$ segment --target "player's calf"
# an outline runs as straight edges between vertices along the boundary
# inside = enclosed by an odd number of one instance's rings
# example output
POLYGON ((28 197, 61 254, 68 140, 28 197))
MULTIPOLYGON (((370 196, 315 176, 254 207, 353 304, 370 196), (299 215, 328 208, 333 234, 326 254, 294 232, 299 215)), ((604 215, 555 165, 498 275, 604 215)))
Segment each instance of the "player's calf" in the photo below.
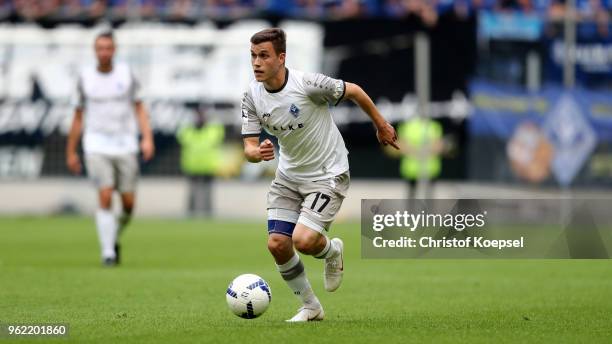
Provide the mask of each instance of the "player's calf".
POLYGON ((303 265, 298 254, 294 253, 294 255, 286 262, 282 264, 277 264, 277 268, 282 277, 298 299, 302 302, 304 309, 313 310, 318 310, 322 308, 320 303, 313 290, 306 276, 304 265, 303 265))
POLYGON ((119 230, 121 234, 125 229, 131 220, 135 202, 135 194, 132 192, 122 192, 121 195, 122 209, 122 213, 119 217, 119 230))

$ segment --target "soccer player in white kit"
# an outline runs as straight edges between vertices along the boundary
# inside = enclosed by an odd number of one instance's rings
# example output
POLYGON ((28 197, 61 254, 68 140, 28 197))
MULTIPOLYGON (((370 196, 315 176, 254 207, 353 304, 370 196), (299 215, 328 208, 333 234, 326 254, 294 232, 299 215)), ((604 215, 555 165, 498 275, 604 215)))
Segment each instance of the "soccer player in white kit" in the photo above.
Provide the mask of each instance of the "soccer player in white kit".
POLYGON ((112 33, 104 33, 97 36, 94 43, 97 65, 84 68, 79 74, 78 85, 78 99, 70 132, 68 138, 66 152, 67 165, 70 171, 76 174, 81 173, 81 162, 77 153, 77 147, 83 128, 83 148, 88 174, 93 181, 98 192, 98 209, 95 216, 103 264, 107 266, 116 266, 120 258, 119 233, 129 222, 134 207, 136 183, 139 171, 138 162, 139 147, 145 161, 150 160, 154 154, 154 143, 147 113, 139 96, 139 85, 127 64, 113 63, 115 45, 112 33), (112 210, 112 195, 115 190, 120 193, 122 204, 122 214, 117 218, 112 210), (138 127, 142 138, 138 143, 138 127))
POLYGON ((321 320, 325 317, 323 308, 313 291, 304 271, 304 266, 294 248, 301 253, 325 260, 324 285, 327 291, 335 291, 341 284, 343 272, 343 242, 338 238, 329 239, 326 234, 339 209, 348 189, 350 179, 347 152, 342 137, 331 116, 328 106, 337 104, 344 99, 349 99, 356 103, 372 120, 376 128, 379 142, 399 149, 395 130, 381 115, 368 95, 357 85, 314 73, 306 73, 285 67, 286 51, 286 35, 282 29, 274 28, 258 32, 251 37, 251 62, 255 77, 244 94, 242 102, 242 130, 245 157, 251 162, 274 160, 274 147, 270 140, 258 141, 262 128, 278 138, 280 158, 276 175, 268 194, 268 248, 274 258, 280 274, 303 304, 296 315, 287 321, 294 322, 321 320))

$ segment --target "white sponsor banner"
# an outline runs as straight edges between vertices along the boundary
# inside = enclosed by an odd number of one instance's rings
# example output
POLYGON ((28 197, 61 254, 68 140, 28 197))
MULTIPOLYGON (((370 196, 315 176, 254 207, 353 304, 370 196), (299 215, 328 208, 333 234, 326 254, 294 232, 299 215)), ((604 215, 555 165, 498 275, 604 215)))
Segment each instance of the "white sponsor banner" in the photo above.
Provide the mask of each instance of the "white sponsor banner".
MULTIPOLYGON (((263 21, 243 21, 224 29, 218 29, 209 24, 202 24, 194 27, 175 25, 147 23, 125 25, 114 31, 118 47, 116 59, 128 62, 142 83, 144 95, 147 99, 204 102, 239 102, 243 91, 253 77, 250 65, 250 37, 256 32, 270 25, 263 21)), ((82 66, 95 63, 93 41, 96 35, 105 30, 101 28, 88 29, 72 26, 66 26, 51 30, 28 26, 2 25, 0 29, 0 99, 24 100, 31 97, 36 81, 44 97, 52 101, 65 101, 74 97, 77 73, 82 66)), ((287 66, 307 71, 320 71, 322 55, 323 30, 318 24, 288 22, 282 25, 288 36, 287 66)))

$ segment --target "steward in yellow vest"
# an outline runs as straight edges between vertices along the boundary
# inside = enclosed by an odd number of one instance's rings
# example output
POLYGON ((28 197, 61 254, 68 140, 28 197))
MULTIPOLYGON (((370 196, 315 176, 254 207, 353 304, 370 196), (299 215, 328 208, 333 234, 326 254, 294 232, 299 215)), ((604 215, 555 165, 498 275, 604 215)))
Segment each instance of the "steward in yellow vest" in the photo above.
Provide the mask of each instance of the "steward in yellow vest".
POLYGON ((193 216, 209 216, 213 215, 213 184, 212 182, 215 175, 220 169, 222 164, 222 146, 225 134, 225 130, 223 124, 208 124, 203 113, 197 113, 194 125, 180 129, 177 134, 177 139, 181 147, 181 168, 184 173, 189 176, 189 197, 188 202, 189 214, 193 216))

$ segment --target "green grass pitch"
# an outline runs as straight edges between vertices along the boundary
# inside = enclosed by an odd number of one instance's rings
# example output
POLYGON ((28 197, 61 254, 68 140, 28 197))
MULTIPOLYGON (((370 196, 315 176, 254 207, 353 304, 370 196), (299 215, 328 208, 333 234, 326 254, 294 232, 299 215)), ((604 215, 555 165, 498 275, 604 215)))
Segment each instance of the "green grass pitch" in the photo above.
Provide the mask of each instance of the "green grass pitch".
MULTIPOLYGON (((248 223, 181 220, 159 220, 135 219, 123 237, 123 264, 117 268, 102 268, 99 261, 97 239, 92 218, 2 218, 0 222, 0 323, 69 323, 70 337, 49 339, 54 342, 105 343, 288 342, 303 343, 440 342, 444 343, 571 342, 612 342, 612 261, 606 260, 366 260, 360 259, 359 224, 338 224, 331 231, 344 239, 346 250, 344 283, 336 293, 325 293, 322 284, 322 262, 309 257, 304 259, 308 275, 326 310, 326 320, 318 323, 286 324, 283 320, 293 316, 299 305, 276 271, 266 247, 265 221, 248 223), (256 273, 271 283, 272 305, 262 317, 252 320, 240 319, 229 312, 225 303, 225 291, 230 281, 240 273, 256 273)), ((10 339, 0 338, 0 344, 10 339)))

